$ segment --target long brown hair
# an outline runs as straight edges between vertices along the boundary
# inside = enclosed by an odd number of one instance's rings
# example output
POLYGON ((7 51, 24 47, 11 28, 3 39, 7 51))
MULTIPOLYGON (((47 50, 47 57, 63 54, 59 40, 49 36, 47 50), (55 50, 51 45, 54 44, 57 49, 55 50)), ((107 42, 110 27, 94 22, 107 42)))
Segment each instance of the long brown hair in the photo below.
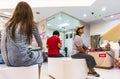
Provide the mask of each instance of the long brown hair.
POLYGON ((23 2, 19 2, 16 7, 13 13, 13 15, 10 20, 6 23, 7 29, 7 30, 9 33, 12 39, 15 41, 15 32, 18 25, 20 26, 20 32, 19 30, 20 34, 21 35, 26 35, 28 39, 28 44, 30 44, 32 40, 32 30, 35 25, 36 27, 36 24, 33 19, 34 19, 33 16, 32 10, 28 3, 21 1, 23 2))

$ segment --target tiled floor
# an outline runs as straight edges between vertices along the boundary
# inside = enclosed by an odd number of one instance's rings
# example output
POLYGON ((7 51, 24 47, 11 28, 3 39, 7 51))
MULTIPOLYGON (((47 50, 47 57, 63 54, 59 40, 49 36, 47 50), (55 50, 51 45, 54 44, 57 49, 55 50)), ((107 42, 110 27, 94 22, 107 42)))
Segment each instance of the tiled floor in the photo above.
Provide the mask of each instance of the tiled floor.
MULTIPOLYGON (((120 79, 120 69, 116 68, 111 69, 107 69, 95 68, 96 70, 100 75, 100 77, 98 77, 88 76, 88 79, 120 79)), ((53 79, 49 77, 47 73, 47 63, 43 63, 41 73, 41 79, 53 79)))

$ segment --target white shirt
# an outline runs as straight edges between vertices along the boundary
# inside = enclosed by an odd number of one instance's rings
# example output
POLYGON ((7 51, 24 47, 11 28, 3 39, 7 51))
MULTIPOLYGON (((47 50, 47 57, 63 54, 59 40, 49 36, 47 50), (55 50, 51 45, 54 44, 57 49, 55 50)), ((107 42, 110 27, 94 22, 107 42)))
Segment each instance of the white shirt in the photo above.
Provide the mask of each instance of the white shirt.
POLYGON ((76 35, 73 41, 72 50, 72 55, 73 55, 80 52, 77 47, 79 46, 83 46, 84 44, 81 36, 77 35, 76 35))

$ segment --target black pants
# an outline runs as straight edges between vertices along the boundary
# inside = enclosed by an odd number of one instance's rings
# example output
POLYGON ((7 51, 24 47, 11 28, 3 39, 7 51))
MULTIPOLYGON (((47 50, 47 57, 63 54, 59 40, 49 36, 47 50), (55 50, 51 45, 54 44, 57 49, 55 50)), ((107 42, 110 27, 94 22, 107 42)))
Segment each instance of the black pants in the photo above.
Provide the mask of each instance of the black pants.
POLYGON ((87 63, 88 68, 94 68, 96 64, 96 62, 93 56, 90 55, 85 53, 77 53, 77 54, 70 56, 73 58, 80 59, 81 58, 85 58, 87 63))
POLYGON ((56 54, 58 55, 48 55, 48 57, 65 57, 61 54, 56 54))

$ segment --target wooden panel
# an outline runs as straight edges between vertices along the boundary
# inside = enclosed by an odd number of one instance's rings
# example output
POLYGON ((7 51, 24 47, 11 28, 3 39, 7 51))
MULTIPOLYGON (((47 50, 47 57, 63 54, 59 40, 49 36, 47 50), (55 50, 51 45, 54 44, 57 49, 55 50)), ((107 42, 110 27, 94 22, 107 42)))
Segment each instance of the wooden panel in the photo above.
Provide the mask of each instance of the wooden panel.
POLYGON ((101 36, 101 40, 109 40, 115 42, 119 41, 117 40, 120 39, 120 23, 118 24, 109 30, 101 36))

